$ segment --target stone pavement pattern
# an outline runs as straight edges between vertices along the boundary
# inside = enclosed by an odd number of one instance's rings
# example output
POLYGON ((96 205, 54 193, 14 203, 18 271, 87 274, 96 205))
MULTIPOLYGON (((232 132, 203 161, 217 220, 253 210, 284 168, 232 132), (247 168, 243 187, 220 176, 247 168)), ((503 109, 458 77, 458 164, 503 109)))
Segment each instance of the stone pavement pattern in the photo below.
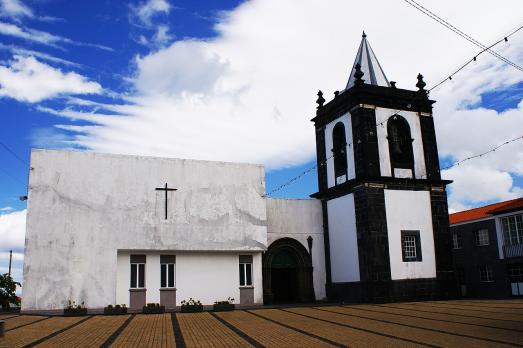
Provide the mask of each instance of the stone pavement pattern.
POLYGON ((0 319, 5 320, 6 333, 4 338, 0 338, 0 347, 229 347, 407 347, 415 346, 450 347, 523 347, 523 299, 508 300, 470 300, 331 306, 317 306, 270 309, 238 310, 231 312, 213 313, 209 312, 190 314, 178 313, 174 314, 106 316, 99 315, 73 318, 1 314, 0 319))

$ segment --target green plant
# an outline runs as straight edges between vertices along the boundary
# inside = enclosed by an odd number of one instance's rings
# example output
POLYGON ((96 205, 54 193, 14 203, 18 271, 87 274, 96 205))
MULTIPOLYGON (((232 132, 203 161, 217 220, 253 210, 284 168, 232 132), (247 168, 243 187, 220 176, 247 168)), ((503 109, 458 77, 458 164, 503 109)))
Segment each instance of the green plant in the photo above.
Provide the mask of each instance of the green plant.
POLYGON ((184 301, 186 300, 181 301, 181 305, 184 306, 191 306, 202 305, 200 301, 199 300, 195 300, 192 298, 191 297, 188 301, 184 301))
POLYGON ((227 300, 217 301, 215 301, 215 304, 221 304, 219 305, 229 304, 233 304, 234 302, 234 298, 230 297, 228 297, 227 300))
POLYGON ((76 304, 76 302, 74 301, 68 300, 68 307, 67 305, 66 309, 84 309, 84 302, 83 302, 80 304, 76 304))
POLYGON ((0 276, 0 305, 5 309, 9 309, 11 303, 18 305, 20 305, 20 299, 16 295, 16 287, 22 285, 18 282, 14 281, 12 277, 7 273, 0 276))
POLYGON ((147 303, 147 307, 149 308, 160 307, 160 304, 158 303, 147 303))

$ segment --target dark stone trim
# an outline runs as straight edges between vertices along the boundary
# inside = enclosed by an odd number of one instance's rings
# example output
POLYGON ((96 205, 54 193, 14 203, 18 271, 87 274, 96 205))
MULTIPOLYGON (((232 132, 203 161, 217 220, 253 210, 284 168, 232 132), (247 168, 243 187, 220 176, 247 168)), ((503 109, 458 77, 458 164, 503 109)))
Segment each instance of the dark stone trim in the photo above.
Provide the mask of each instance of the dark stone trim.
POLYGON ((232 331, 245 340, 255 347, 259 348, 266 347, 260 343, 256 340, 245 333, 238 328, 228 322, 213 312, 209 312, 213 317, 232 331))
MULTIPOLYGON (((465 321, 460 321, 440 319, 425 317, 418 315, 402 314, 389 312, 385 311, 375 310, 359 307, 348 307, 352 309, 357 309, 357 310, 390 315, 403 317, 414 318, 422 319, 455 324, 460 324, 488 328, 492 329, 503 330, 519 332, 523 332, 523 330, 514 329, 508 328, 504 328, 493 326, 472 323, 465 321)), ((418 311, 413 309, 412 310, 395 307, 380 305, 370 305, 373 306, 387 308, 395 308, 399 310, 410 311, 418 311)), ((318 309, 320 308, 314 307, 318 309)))
MULTIPOLYGON (((479 319, 488 320, 488 318, 470 315, 445 312, 438 312, 426 310, 418 309, 419 308, 413 309, 412 309, 401 307, 396 307, 384 304, 379 304, 374 306, 398 309, 415 311, 428 313, 435 314, 451 315, 456 316, 479 319)), ((496 319, 496 321, 502 321, 514 323, 520 323, 522 322, 514 320, 506 319, 496 319)), ((456 310, 456 308, 448 307, 442 307, 440 306, 436 308, 443 308, 456 310)), ((398 303, 401 305, 409 305, 406 303, 398 303)), ((423 305, 427 305, 426 303, 423 305)), ((432 306, 435 307, 437 306, 432 306)))
POLYGON ((331 266, 330 246, 329 231, 329 223, 327 203, 325 200, 321 200, 322 211, 323 219, 324 243, 325 268, 326 270, 326 292, 327 298, 330 298, 330 288, 332 283, 331 266))
MULTIPOLYGON (((52 317, 48 317, 44 318, 34 321, 30 323, 28 323, 11 328, 4 331, 6 332, 14 330, 30 325, 40 322, 44 320, 50 319, 52 317)), ((9 318, 14 318, 12 317, 11 317, 9 318)), ((3 319, 1 320, 6 320, 4 319, 3 319)))
POLYGON ((107 348, 112 344, 114 343, 117 338, 124 330, 134 318, 136 314, 132 314, 120 326, 117 330, 112 333, 100 347, 103 348, 107 348))
POLYGON ((319 191, 323 191, 327 189, 328 184, 327 183, 327 167, 326 158, 325 135, 325 127, 316 127, 316 145, 317 163, 318 181, 318 185, 319 191))
POLYGON ((171 317, 173 332, 175 337, 175 341, 176 347, 183 348, 187 347, 186 346, 180 326, 175 313, 171 313, 171 317))
POLYGON ((339 343, 320 336, 318 336, 309 332, 291 326, 272 319, 262 316, 258 314, 254 313, 254 311, 245 311, 253 315, 270 322, 281 326, 294 331, 305 335, 319 340, 337 347, 345 347, 347 346, 339 343))
POLYGON ((34 347, 45 341, 50 339, 74 327, 81 324, 86 321, 92 318, 92 316, 89 316, 73 324, 54 332, 49 335, 42 338, 29 344, 24 346, 24 348, 34 347))
POLYGON ((344 183, 310 195, 313 198, 330 200, 336 198, 352 193, 360 187, 358 186, 371 186, 380 187, 384 189, 413 190, 430 190, 436 187, 444 191, 444 187, 453 182, 449 180, 436 180, 416 179, 404 178, 382 177, 366 177, 368 178, 351 179, 344 183))
POLYGON ((350 325, 329 320, 325 319, 321 319, 300 313, 298 313, 284 309, 279 310, 283 311, 308 318, 320 321, 325 322, 339 326, 350 328, 356 330, 374 334, 385 337, 399 340, 424 346, 433 347, 439 347, 437 346, 418 341, 391 335, 381 332, 367 329, 350 325))
POLYGON ((424 154, 426 173, 427 179, 439 180, 441 179, 439 161, 436 137, 434 122, 432 117, 420 116, 420 123, 422 142, 424 154))
POLYGON ((269 246, 267 250, 262 256, 263 295, 265 304, 271 304, 273 301, 272 287, 271 282, 272 262, 275 255, 282 250, 285 250, 291 253, 295 258, 297 262, 297 270, 298 292, 299 302, 312 302, 315 298, 313 283, 313 269, 311 256, 304 246, 296 240, 288 237, 284 237, 276 240, 269 246))
POLYGON ((475 336, 473 336, 432 328, 425 327, 411 324, 398 323, 393 321, 382 319, 371 318, 364 316, 346 313, 341 313, 325 309, 315 308, 317 310, 323 311, 331 313, 334 313, 346 316, 358 318, 368 320, 390 324, 412 328, 417 329, 435 332, 445 334, 473 339, 486 341, 500 344, 504 344, 514 346, 523 346, 521 345, 515 344, 511 342, 503 341, 475 336))
POLYGON ((432 105, 435 101, 430 100, 424 95, 417 92, 403 89, 365 84, 361 86, 355 86, 341 93, 334 99, 323 106, 317 109, 316 116, 312 120, 318 126, 323 126, 361 104, 373 105, 378 107, 415 112, 432 113, 432 105))

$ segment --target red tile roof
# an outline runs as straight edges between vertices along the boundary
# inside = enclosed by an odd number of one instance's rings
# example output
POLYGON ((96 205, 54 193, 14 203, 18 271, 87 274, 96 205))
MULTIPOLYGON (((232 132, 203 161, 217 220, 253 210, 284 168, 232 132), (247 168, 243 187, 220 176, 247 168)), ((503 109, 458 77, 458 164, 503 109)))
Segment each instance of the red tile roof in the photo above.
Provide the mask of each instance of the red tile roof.
POLYGON ((464 222, 474 220, 491 217, 496 214, 499 214, 516 210, 523 210, 523 198, 517 198, 519 199, 510 200, 489 205, 477 208, 455 213, 449 215, 450 224, 455 224, 464 222))

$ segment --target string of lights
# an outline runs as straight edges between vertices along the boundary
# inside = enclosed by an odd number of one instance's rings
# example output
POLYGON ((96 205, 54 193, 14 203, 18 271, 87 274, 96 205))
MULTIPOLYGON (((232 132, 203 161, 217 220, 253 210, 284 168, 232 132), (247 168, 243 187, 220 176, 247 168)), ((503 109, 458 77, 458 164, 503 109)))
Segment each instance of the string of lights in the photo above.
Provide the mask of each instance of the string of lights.
MULTIPOLYGON (((472 62, 476 60, 478 56, 502 42, 507 42, 509 37, 521 30, 523 26, 520 26, 501 39, 495 42, 489 46, 484 48, 476 55, 447 77, 429 89, 428 92, 433 90, 448 81, 453 80, 451 78, 472 62)), ((318 164, 315 164, 298 175, 278 186, 262 196, 263 197, 268 197, 281 190, 289 186, 311 172, 317 169, 318 164)), ((469 157, 453 163, 449 166, 443 168, 440 170, 447 170, 464 162, 476 158, 481 157, 502 147, 512 142, 522 139, 523 137, 519 137, 508 141, 498 146, 483 153, 469 157)), ((377 124, 376 127, 380 126, 383 127, 385 122, 391 117, 397 115, 401 110, 398 109, 383 121, 377 124)), ((328 161, 334 157, 334 153, 319 163, 320 167, 326 165, 328 161)), ((345 146, 348 147, 352 146, 352 141, 345 146)))
POLYGON ((428 90, 430 92, 438 87, 448 80, 452 80, 453 76, 455 75, 462 70, 471 63, 476 61, 478 56, 484 53, 501 42, 505 41, 506 42, 507 42, 509 37, 513 35, 522 29, 523 29, 523 25, 521 26, 520 26, 514 30, 509 34, 501 39, 500 39, 489 46, 485 48, 464 64, 447 77, 432 87, 428 90))
POLYGON ((404 0, 405 2, 424 14, 431 18, 453 32, 480 48, 483 49, 492 55, 506 63, 523 72, 523 68, 505 57, 496 52, 491 50, 491 49, 469 35, 465 33, 436 14, 417 2, 413 0, 404 0))

